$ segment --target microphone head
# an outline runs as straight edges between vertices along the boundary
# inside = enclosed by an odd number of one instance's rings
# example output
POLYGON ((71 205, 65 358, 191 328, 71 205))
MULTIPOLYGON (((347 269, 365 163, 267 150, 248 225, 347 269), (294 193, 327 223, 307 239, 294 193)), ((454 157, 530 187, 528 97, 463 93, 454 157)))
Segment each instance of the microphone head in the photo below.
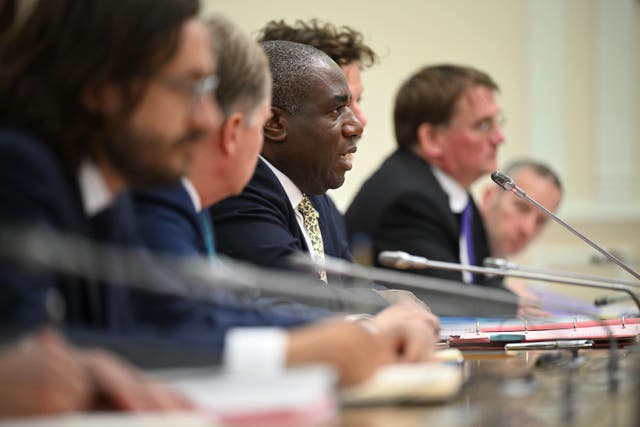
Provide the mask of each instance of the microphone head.
POLYGON ((411 268, 410 257, 408 253, 401 251, 382 251, 378 256, 378 260, 381 265, 398 269, 406 269, 411 268))
POLYGON ((506 191, 510 191, 514 189, 515 184, 512 178, 500 171, 496 170, 491 175, 491 179, 498 185, 506 191))
POLYGON ((507 270, 517 270, 518 266, 517 264, 502 258, 496 258, 488 257, 483 260, 483 265, 488 268, 500 269, 507 270))
POLYGON ((494 258, 488 257, 483 259, 483 265, 488 268, 504 268, 506 264, 507 261, 501 258, 494 258))

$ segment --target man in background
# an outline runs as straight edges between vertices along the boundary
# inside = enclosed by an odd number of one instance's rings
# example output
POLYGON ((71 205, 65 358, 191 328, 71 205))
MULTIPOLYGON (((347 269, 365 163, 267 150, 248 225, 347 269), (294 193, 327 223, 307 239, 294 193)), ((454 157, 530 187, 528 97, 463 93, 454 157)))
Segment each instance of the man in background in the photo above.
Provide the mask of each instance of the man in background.
MULTIPOLYGON (((550 219, 542 212, 524 200, 504 190, 494 183, 490 183, 483 189, 479 207, 487 231, 492 258, 511 258, 521 253, 543 230, 550 219)), ((510 163, 503 171, 508 176, 531 197, 552 212, 556 212, 560 204, 562 196, 562 185, 559 177, 550 167, 540 162, 526 159, 510 163)), ((522 317, 547 317, 551 315, 540 307, 546 298, 552 299, 559 297, 548 292, 535 292, 527 286, 525 281, 514 278, 505 278, 503 285, 525 300, 520 304, 518 314, 522 317)))
MULTIPOLYGON (((482 192, 479 208, 483 218, 489 239, 492 257, 499 258, 509 258, 515 256, 525 249, 543 230, 549 219, 544 213, 524 200, 513 195, 492 183, 486 186, 482 192)), ((508 165, 503 172, 512 178, 517 185, 543 206, 552 212, 557 212, 562 196, 562 184, 557 174, 549 167, 543 163, 531 160, 519 160, 508 165)))
MULTIPOLYGON (((481 265, 483 259, 489 255, 489 244, 479 212, 469 192, 471 185, 481 176, 495 170, 497 149, 504 139, 501 127, 501 112, 494 96, 499 87, 488 74, 473 68, 455 65, 437 65, 423 68, 403 83, 396 97, 394 113, 395 132, 398 148, 362 186, 345 215, 349 237, 353 240, 363 235, 372 241, 372 254, 375 260, 382 251, 401 251, 435 260, 472 265, 481 265)), ((490 284, 481 277, 432 269, 423 269, 414 272, 471 283, 490 284)))

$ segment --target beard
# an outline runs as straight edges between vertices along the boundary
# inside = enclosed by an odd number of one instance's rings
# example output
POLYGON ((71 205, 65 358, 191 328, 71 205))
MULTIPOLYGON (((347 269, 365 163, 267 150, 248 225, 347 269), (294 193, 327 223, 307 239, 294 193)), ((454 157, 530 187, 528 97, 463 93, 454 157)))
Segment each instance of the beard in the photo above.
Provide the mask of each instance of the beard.
POLYGON ((168 185, 173 183, 188 172, 192 157, 193 145, 202 138, 202 132, 193 132, 177 139, 171 140, 155 132, 143 132, 133 129, 130 125, 124 124, 119 126, 111 132, 108 139, 104 145, 106 154, 109 161, 114 167, 126 180, 129 186, 136 187, 152 187, 168 185))

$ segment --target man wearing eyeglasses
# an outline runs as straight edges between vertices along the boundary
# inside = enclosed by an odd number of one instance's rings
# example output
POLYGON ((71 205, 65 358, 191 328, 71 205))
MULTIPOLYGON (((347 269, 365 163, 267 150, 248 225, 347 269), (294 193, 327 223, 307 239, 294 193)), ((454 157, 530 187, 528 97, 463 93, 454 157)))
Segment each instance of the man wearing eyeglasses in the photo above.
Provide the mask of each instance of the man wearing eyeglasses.
MULTIPOLYGON (((127 187, 158 185, 176 180, 187 171, 194 145, 219 126, 221 115, 211 91, 216 86, 215 67, 207 28, 198 18, 198 0, 166 0, 160 8, 152 1, 124 1, 115 6, 108 0, 92 2, 32 2, 33 9, 21 25, 16 24, 0 46, 0 116, 3 122, 0 131, 0 222, 44 225, 55 230, 122 245, 136 244, 137 240, 126 192, 127 187), (64 61, 54 55, 64 51, 64 61)), ((27 330, 52 321, 62 321, 68 326, 89 327, 116 333, 128 332, 134 320, 127 291, 117 286, 49 274, 23 273, 1 264, 2 294, 0 309, 4 327, 14 326, 27 330), (64 309, 52 312, 50 301, 55 294, 63 301, 64 309)))
MULTIPOLYGON (((496 169, 496 153, 504 138, 501 126, 501 111, 494 97, 499 88, 489 75, 473 68, 454 65, 437 65, 423 68, 403 83, 396 97, 394 116, 396 137, 398 148, 364 184, 345 215, 350 240, 371 239, 374 260, 382 250, 398 250, 435 260, 473 265, 478 265, 490 254, 486 232, 477 208, 469 192, 471 186, 479 177, 496 169)), ((470 274, 427 269, 414 272, 470 283, 492 284, 496 283, 470 274)))
MULTIPOLYGON (((0 43, 0 226, 37 226, 84 238, 126 245, 135 240, 128 209, 126 189, 131 186, 157 185, 177 179, 188 167, 193 145, 218 126, 221 117, 210 90, 215 86, 214 65, 207 28, 198 18, 198 0, 138 0, 50 1, 12 1, 16 13, 0 43)), ((101 408, 139 410, 186 409, 192 406, 174 392, 148 387, 140 374, 105 355, 78 351, 62 343, 53 332, 41 332, 19 346, 5 342, 9 335, 30 334, 46 325, 55 325, 77 340, 82 335, 93 344, 140 345, 148 332, 136 330, 127 289, 112 285, 118 274, 88 252, 77 256, 94 262, 96 275, 107 269, 108 283, 98 279, 70 277, 54 272, 36 269, 28 270, 0 261, 0 335, 4 368, 0 376, 13 395, 0 410, 3 414, 48 413, 101 408)))

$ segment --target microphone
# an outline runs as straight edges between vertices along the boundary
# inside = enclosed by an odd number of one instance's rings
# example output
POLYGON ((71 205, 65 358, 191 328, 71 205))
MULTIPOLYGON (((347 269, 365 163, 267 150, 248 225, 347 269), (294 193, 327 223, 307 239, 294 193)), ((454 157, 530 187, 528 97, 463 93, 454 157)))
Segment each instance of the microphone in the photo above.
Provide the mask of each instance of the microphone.
MULTIPOLYGON (((518 298, 513 294, 502 289, 478 286, 471 286, 455 281, 373 267, 367 267, 351 262, 325 255, 324 263, 314 259, 303 253, 297 253, 290 256, 289 261, 292 267, 312 271, 321 266, 329 273, 356 279, 355 284, 371 287, 373 283, 381 283, 392 284, 394 288, 398 288, 410 290, 420 298, 427 301, 429 305, 436 314, 442 316, 464 316, 475 315, 479 317, 513 317, 518 307, 518 298)), ((409 268, 420 263, 422 259, 403 252, 388 252, 381 254, 383 259, 403 265, 409 268)))
POLYGON ((592 280, 580 279, 548 274, 506 270, 498 268, 491 268, 437 261, 430 260, 423 257, 413 256, 404 252, 382 251, 378 259, 381 264, 390 267, 402 269, 422 269, 431 268, 455 271, 468 271, 473 273, 489 275, 496 275, 504 277, 512 277, 550 282, 563 283, 563 284, 624 292, 628 294, 633 300, 640 311, 640 299, 630 286, 610 283, 605 284, 592 280))
POLYGON ((378 257, 378 261, 383 265, 401 270, 410 269, 420 269, 427 260, 422 257, 414 256, 402 251, 382 251, 378 257))
POLYGON ((640 279, 640 274, 638 273, 629 266, 609 252, 570 225, 565 222, 552 212, 527 195, 523 190, 516 185, 512 178, 500 171, 494 171, 491 175, 492 180, 498 185, 505 190, 511 192, 515 195, 531 204, 543 212, 549 217, 589 245, 603 255, 608 259, 633 276, 637 279, 640 279))

